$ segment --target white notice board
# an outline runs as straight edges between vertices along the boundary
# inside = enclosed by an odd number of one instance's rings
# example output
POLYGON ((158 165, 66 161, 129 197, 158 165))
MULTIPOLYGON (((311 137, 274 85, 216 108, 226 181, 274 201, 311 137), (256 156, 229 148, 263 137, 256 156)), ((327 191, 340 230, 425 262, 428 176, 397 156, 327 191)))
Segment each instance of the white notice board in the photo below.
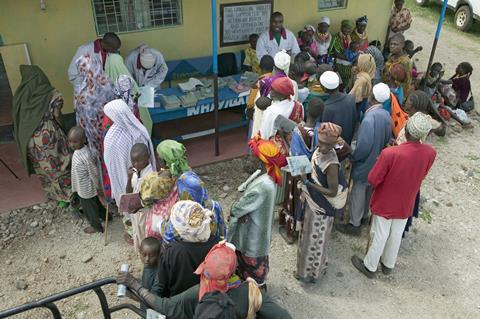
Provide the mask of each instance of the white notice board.
POLYGON ((263 1, 258 1, 224 4, 220 6, 221 21, 220 22, 220 46, 228 46, 248 43, 248 36, 253 33, 260 34, 269 28, 270 16, 273 10, 273 0, 265 0, 263 1))

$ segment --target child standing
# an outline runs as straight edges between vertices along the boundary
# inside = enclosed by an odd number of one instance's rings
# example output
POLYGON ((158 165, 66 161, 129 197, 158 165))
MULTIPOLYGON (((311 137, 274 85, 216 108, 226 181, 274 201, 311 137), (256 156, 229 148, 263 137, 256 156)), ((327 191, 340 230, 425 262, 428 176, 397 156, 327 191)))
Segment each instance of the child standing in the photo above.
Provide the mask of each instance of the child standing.
POLYGON ((251 71, 257 74, 262 74, 261 71, 260 64, 257 57, 256 52, 256 48, 257 42, 259 37, 258 34, 251 34, 249 37, 250 48, 245 49, 245 59, 243 63, 244 66, 247 71, 251 71))
POLYGON ((85 214, 90 226, 84 229, 84 232, 90 234, 97 232, 103 232, 103 228, 101 222, 105 217, 105 209, 99 200, 98 195, 101 190, 98 173, 94 158, 86 144, 86 137, 83 128, 76 126, 69 131, 68 138, 69 145, 74 151, 72 158, 71 173, 71 178, 72 192, 77 194, 80 200, 80 204, 84 214, 85 214))
MULTIPOLYGON (((130 154, 132 165, 128 171, 128 180, 126 188, 126 193, 138 193, 140 189, 140 186, 145 176, 154 171, 149 161, 150 157, 148 147, 142 143, 133 144, 130 154)), ((133 236, 134 247, 137 252, 140 248, 140 244, 145 237, 147 214, 150 208, 143 208, 135 213, 130 213, 133 231, 132 238, 133 236)))
MULTIPOLYGON (((159 283, 157 267, 158 259, 160 251, 160 242, 155 238, 151 237, 147 237, 141 241, 140 248, 140 258, 144 266, 142 276, 142 287, 146 289, 152 293, 156 295, 160 295, 160 287, 159 283)), ((142 303, 140 308, 146 310, 146 305, 142 303)))
POLYGON ((261 58, 260 62, 261 74, 257 81, 254 85, 250 91, 250 94, 247 100, 247 110, 246 108, 247 117, 251 119, 249 130, 249 136, 253 137, 258 131, 260 127, 263 111, 257 108, 255 104, 256 100, 260 97, 260 84, 262 80, 271 76, 274 68, 274 60, 270 55, 266 55, 261 58))

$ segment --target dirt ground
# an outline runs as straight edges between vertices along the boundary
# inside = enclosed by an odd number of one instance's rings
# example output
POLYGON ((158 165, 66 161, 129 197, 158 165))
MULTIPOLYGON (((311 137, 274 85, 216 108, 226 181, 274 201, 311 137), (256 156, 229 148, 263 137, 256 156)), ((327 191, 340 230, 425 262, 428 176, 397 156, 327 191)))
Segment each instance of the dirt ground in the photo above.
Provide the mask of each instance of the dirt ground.
MULTIPOLYGON (((448 138, 430 138, 438 152, 437 161, 422 188, 422 218, 415 220, 413 230, 403 242, 393 276, 387 277, 381 275, 371 281, 356 271, 349 261, 352 254, 364 255, 367 238, 365 229, 361 238, 352 238, 334 232, 328 252, 330 264, 326 276, 314 285, 299 284, 292 276, 296 260, 296 246, 286 245, 275 230, 272 245, 269 290, 282 305, 288 309, 294 318, 480 318, 480 231, 474 221, 478 220, 480 176, 480 139, 479 120, 476 116, 473 129, 464 130, 456 125, 449 128, 448 138)), ((118 218, 111 223, 108 246, 103 245, 103 235, 85 235, 79 220, 72 218, 68 212, 59 211, 46 204, 0 215, 0 310, 99 279, 113 275, 122 263, 129 263, 135 274, 140 273, 141 265, 131 249, 122 239, 122 227, 118 218)), ((470 61, 475 69, 472 80, 474 91, 480 83, 480 44, 456 31, 444 30, 437 51, 436 60, 446 64, 447 75, 454 72, 455 67, 461 60, 470 61)), ((226 211, 238 196, 235 189, 247 177, 241 169, 242 160, 234 160, 201 168, 196 170, 206 182, 212 198, 219 200, 226 211)), ((101 318, 96 297, 92 294, 85 294, 67 300, 59 305, 66 318, 101 318)), ((406 36, 426 49, 418 55, 417 67, 421 70, 425 69, 436 23, 417 18, 406 36)), ((115 296, 116 286, 106 288, 108 298, 113 304, 119 301, 115 296)), ((48 318, 38 313, 18 318, 48 318)), ((113 318, 135 318, 125 313, 118 313, 113 318)))

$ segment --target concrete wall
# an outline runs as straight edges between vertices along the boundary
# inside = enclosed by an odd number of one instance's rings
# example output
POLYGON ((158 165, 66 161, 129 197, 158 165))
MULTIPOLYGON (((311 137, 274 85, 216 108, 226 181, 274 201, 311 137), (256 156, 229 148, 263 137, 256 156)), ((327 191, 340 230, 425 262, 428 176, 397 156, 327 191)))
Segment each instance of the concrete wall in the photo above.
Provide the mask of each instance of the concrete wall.
MULTIPOLYGON (((64 112, 72 112, 72 89, 66 74, 69 63, 78 46, 97 37, 91 0, 46 0, 47 10, 41 12, 38 0, 0 0, 0 33, 6 45, 23 42, 27 43, 33 64, 39 65, 45 72, 54 86, 64 93, 66 103, 64 112)), ((142 42, 159 49, 167 60, 211 55, 210 0, 182 0, 183 24, 175 27, 120 34, 122 42, 121 52, 124 56, 132 49, 142 42)), ((370 20, 368 28, 371 40, 380 39, 383 43, 391 5, 390 0, 348 0, 348 8, 319 12, 317 8, 317 0, 274 0, 274 10, 283 12, 285 16, 285 26, 295 33, 306 24, 315 24, 321 16, 328 15, 332 20, 332 30, 336 32, 342 19, 352 19, 367 14, 370 20)), ((238 51, 247 46, 224 47, 219 52, 238 51)), ((240 2, 239 0, 218 0, 218 4, 240 2)))

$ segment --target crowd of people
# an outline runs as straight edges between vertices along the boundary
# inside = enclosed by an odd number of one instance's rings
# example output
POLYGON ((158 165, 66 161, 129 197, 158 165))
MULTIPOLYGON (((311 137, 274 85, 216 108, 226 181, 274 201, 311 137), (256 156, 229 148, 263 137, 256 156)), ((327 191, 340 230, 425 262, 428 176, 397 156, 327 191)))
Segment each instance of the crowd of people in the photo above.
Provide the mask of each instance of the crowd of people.
POLYGON ((395 0, 389 25, 388 43, 383 50, 379 41, 368 42, 368 16, 342 21, 337 34, 330 33, 330 17, 321 17, 317 26, 307 25, 296 36, 283 26, 284 18, 280 12, 272 13, 269 29, 260 35, 250 35, 250 47, 246 49, 244 68, 260 75, 248 97, 246 113, 250 119, 249 140, 250 153, 243 166, 252 175, 238 188, 243 194, 226 213, 220 203, 211 199, 202 180, 189 166, 182 143, 165 139, 155 148, 151 139, 151 124, 146 121, 137 105, 140 86, 159 87, 168 70, 161 52, 140 44, 125 60, 117 53, 122 42, 114 32, 79 48, 68 70, 68 76, 74 87, 75 126, 66 134, 62 119, 63 99, 38 66, 21 66, 22 82, 14 97, 15 136, 23 162, 29 173, 39 175, 48 197, 64 207, 70 203, 81 211, 90 224, 84 231, 89 234, 105 231, 103 223, 109 218, 108 207, 116 205, 124 223, 125 239, 139 255, 145 267, 140 281, 128 273, 119 273, 117 281, 136 293, 131 298, 141 297, 141 309, 151 308, 171 318, 230 318, 290 318, 289 313, 270 298, 267 290, 272 233, 277 204, 281 236, 289 244, 297 244, 297 265, 293 277, 309 284, 321 278, 327 269, 327 249, 333 229, 348 235, 361 236, 363 227, 370 227, 368 252, 364 258, 352 256, 352 265, 370 279, 375 277, 379 264, 385 275, 392 274, 402 238, 412 225, 412 217, 418 215, 421 184, 435 161, 436 151, 424 141, 429 134, 444 135, 450 117, 465 125, 469 123, 466 114, 472 106, 470 76, 474 70, 468 62, 461 63, 451 79, 443 80, 443 66, 436 62, 426 75, 416 71, 411 58, 418 50, 402 36, 413 20, 403 0, 395 0), (305 156, 310 162, 309 173, 293 176, 286 157, 305 156))

